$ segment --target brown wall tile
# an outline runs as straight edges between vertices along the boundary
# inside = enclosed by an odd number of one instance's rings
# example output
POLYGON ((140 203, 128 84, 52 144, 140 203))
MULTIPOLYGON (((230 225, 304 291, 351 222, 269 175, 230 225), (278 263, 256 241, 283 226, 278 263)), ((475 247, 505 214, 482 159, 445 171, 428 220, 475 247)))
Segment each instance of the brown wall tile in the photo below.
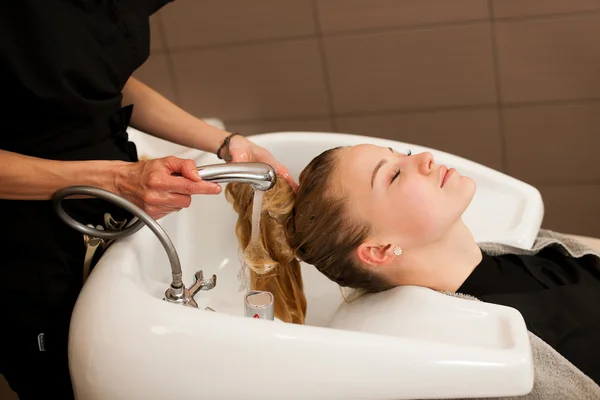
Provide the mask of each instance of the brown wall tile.
POLYGON ((600 15, 592 16, 564 18, 555 20, 503 22, 498 22, 496 28, 497 36, 502 99, 506 102, 526 102, 600 97, 600 47, 597 42, 600 35, 600 15))
POLYGON ((600 182, 600 169, 596 160, 600 149, 600 103, 594 104, 539 106, 530 106, 503 110, 507 153, 507 168, 509 173, 524 180, 556 183, 575 182, 579 183, 600 182))
POLYGON ((178 0, 167 6, 161 11, 169 46, 173 48, 201 46, 232 42, 242 42, 262 39, 314 34, 315 30, 314 14, 310 0, 220 0, 216 1, 178 0))
POLYGON ((274 43, 214 49, 172 54, 179 93, 183 106, 191 112, 205 117, 214 116, 224 119, 256 119, 328 114, 327 99, 317 40, 302 40, 283 43, 274 43))
POLYGON ((451 22, 480 19, 488 19, 488 13, 487 2, 479 0, 317 0, 319 16, 322 32, 327 33, 367 29, 373 29, 432 23, 451 22))
POLYGON ((167 44, 153 39, 153 53, 164 51, 174 61, 175 81, 171 86, 164 59, 154 59, 136 73, 165 94, 177 93, 184 108, 201 117, 223 118, 228 129, 246 134, 280 131, 333 131, 385 137, 447 151, 502 171, 504 157, 508 173, 542 188, 547 208, 545 226, 562 231, 600 236, 596 223, 600 201, 600 171, 593 164, 600 134, 600 102, 578 100, 600 98, 600 14, 600 0, 329 0, 226 0, 209 2, 205 0, 178 0, 153 16, 152 35, 157 37, 157 19, 162 18, 167 44), (499 128, 488 3, 494 6, 498 68, 503 106, 504 146, 499 128), (326 60, 321 59, 316 33, 313 2, 322 28, 326 60), (335 107, 331 122, 329 101, 335 107), (329 100, 326 82, 330 84, 332 96, 329 100), (386 32, 358 33, 378 29, 386 32), (328 68, 325 78, 322 60, 328 68))
POLYGON ((489 23, 481 23, 468 26, 342 37, 330 37, 324 39, 336 113, 341 113, 371 110, 438 107, 490 103, 495 103, 495 93, 489 23))
POLYGON ((161 15, 157 13, 153 15, 150 19, 150 37, 151 35, 150 48, 151 52, 163 51, 166 50, 165 44, 163 40, 161 20, 160 22, 161 15))
POLYGON ((594 10, 600 9, 600 0, 493 0, 494 17, 518 17, 540 15, 554 14, 576 12, 594 10))
POLYGON ((238 132, 245 135, 251 135, 265 133, 293 131, 304 132, 333 132, 333 128, 330 119, 325 117, 288 120, 268 121, 237 122, 233 121, 224 121, 229 132, 238 132))
POLYGON ((335 118, 339 133, 340 132, 379 137, 420 145, 455 154, 480 163, 498 170, 502 170, 502 151, 501 140, 498 128, 498 113, 496 109, 481 109, 479 110, 468 110, 389 115, 382 116, 344 117, 335 118))
POLYGON ((542 195, 546 210, 542 227, 560 232, 575 234, 600 238, 600 209, 598 200, 600 199, 600 185, 536 185, 542 195))
POLYGON ((135 77, 147 85, 151 87, 173 102, 177 102, 172 80, 168 67, 167 60, 168 54, 156 53, 151 55, 147 61, 139 68, 135 71, 134 76, 135 77))

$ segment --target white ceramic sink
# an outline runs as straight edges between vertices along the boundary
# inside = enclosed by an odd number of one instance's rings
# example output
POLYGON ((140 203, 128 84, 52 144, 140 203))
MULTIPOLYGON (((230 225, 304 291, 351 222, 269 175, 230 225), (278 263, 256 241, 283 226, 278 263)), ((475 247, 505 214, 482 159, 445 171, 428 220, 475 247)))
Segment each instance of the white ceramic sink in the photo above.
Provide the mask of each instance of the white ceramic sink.
MULTIPOLYGON (((223 196, 196 196, 190 208, 159 220, 177 248, 182 265, 184 282, 189 286, 196 271, 202 269, 205 276, 218 275, 216 288, 196 294, 199 310, 162 301, 171 278, 168 258, 158 240, 147 227, 130 237, 118 241, 105 253, 83 288, 72 317, 69 358, 75 392, 79 400, 192 399, 408 399, 518 396, 529 392, 533 384, 533 367, 526 327, 520 314, 514 309, 447 296, 425 288, 403 287, 345 304, 337 286, 308 265, 302 265, 308 306, 306 326, 243 317, 243 294, 238 276, 240 266, 234 229, 237 216, 223 196), (203 310, 208 306, 217 312, 203 310)), ((415 153, 430 150, 438 162, 453 166, 477 180, 479 190, 464 217, 478 241, 495 241, 523 247, 531 246, 544 216, 540 193, 531 186, 483 166, 449 154, 419 146, 353 135, 294 132, 259 135, 250 138, 268 149, 289 168, 296 178, 309 160, 327 148, 342 144, 373 143, 415 153)), ((195 161, 200 165, 220 162, 213 154, 200 154, 195 161)))

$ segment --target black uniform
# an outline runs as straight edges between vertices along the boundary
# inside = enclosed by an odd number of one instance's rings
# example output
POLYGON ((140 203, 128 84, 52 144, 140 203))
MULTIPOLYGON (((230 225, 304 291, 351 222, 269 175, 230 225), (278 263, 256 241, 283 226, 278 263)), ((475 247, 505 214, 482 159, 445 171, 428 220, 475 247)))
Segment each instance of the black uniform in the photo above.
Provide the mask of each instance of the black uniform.
POLYGON ((484 254, 481 262, 458 290, 458 292, 472 295, 483 301, 513 307, 522 314, 529 330, 547 343, 598 384, 600 384, 600 263, 597 257, 590 255, 579 258, 565 256, 554 247, 547 247, 536 255, 513 255, 491 256, 484 254))
MULTIPOLYGON (((136 147, 128 139, 126 131, 133 106, 122 107, 122 90, 129 77, 149 57, 149 17, 170 0, 5 0, 0 3, 0 87, 4 100, 0 109, 0 149, 37 157, 56 160, 114 160, 137 161, 136 147)), ((73 397, 67 362, 67 339, 71 312, 82 284, 82 272, 85 250, 83 236, 57 218, 49 201, 0 200, 0 369, 22 400, 52 397, 68 399, 73 397)), ((101 224, 103 213, 110 212, 117 220, 131 217, 99 199, 70 201, 69 213, 81 223, 101 224)))

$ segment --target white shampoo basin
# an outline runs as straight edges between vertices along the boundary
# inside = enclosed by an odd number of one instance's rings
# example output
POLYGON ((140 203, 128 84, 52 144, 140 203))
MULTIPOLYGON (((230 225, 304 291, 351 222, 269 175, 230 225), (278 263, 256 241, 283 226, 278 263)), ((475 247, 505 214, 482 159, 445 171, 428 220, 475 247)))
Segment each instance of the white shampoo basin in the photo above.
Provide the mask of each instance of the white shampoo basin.
MULTIPOLYGON (((308 306, 306 326, 244 317, 237 243, 234 231, 237 215, 222 195, 195 197, 191 207, 159 221, 178 250, 185 284, 189 286, 196 270, 203 270, 205 277, 217 274, 216 288, 197 293, 198 310, 162 301, 171 278, 168 256, 148 227, 113 244, 100 260, 80 294, 72 318, 69 349, 70 369, 78 400, 253 399, 280 400, 476 398, 525 395, 533 386, 532 356, 526 327, 520 314, 515 309, 447 296, 425 288, 402 287, 345 304, 338 287, 307 264, 302 265, 308 306)), ((292 132, 258 135, 250 138, 271 151, 297 177, 309 160, 329 147, 362 143, 371 143, 417 153, 429 149, 440 163, 450 165, 478 181, 478 192, 464 217, 478 241, 494 241, 530 248, 540 227, 544 208, 539 192, 527 184, 470 161, 422 146, 352 135, 292 132)), ((221 162, 213 155, 204 153, 195 158, 199 165, 221 162)))

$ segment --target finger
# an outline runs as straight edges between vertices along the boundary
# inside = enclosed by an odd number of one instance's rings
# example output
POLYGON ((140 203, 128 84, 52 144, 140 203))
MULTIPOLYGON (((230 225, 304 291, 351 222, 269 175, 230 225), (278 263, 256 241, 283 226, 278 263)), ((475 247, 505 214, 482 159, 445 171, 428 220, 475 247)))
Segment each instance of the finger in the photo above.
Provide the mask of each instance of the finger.
POLYGON ((222 189, 220 185, 216 183, 208 182, 202 180, 198 172, 196 164, 193 160, 185 160, 173 157, 172 159, 166 160, 165 159, 167 168, 172 172, 176 172, 180 173, 182 177, 189 181, 186 181, 181 179, 173 180, 169 179, 169 184, 175 192, 186 195, 199 194, 219 194, 222 189))
POLYGON ((173 176, 168 171, 158 170, 154 170, 147 175, 144 187, 151 190, 147 194, 153 196, 155 192, 160 192, 164 191, 183 195, 200 194, 219 194, 222 189, 220 185, 216 183, 204 181, 200 179, 199 181, 193 181, 182 176, 173 176))
POLYGON ((200 178, 195 163, 191 160, 185 160, 174 157, 168 157, 162 160, 168 173, 160 173, 156 171, 150 175, 149 182, 149 186, 155 189, 165 190, 170 192, 184 195, 201 194, 219 194, 222 190, 221 186, 216 183, 204 181, 200 178), (171 173, 177 173, 182 176, 175 176, 171 173))
POLYGON ((285 173, 283 176, 284 178, 288 183, 291 186, 292 190, 296 193, 298 190, 298 185, 294 180, 292 176, 288 173, 285 173))
POLYGON ((142 204, 142 208, 149 214, 155 214, 164 210, 166 212, 179 211, 180 209, 190 207, 192 199, 190 195, 183 195, 163 190, 148 190, 139 196, 142 204))
POLYGON ((168 177, 170 178, 166 180, 166 188, 169 192, 184 195, 207 194, 219 194, 222 190, 221 185, 211 182, 204 181, 202 180, 195 182, 185 178, 168 177))
POLYGON ((169 171, 170 175, 179 175, 191 180, 196 181, 202 180, 197 170, 197 168, 193 160, 189 159, 183 159, 173 156, 168 156, 160 160, 165 168, 169 171))
POLYGON ((283 177, 286 182, 290 185, 294 192, 297 192, 298 186, 291 175, 287 169, 287 168, 280 164, 277 164, 276 168, 276 172, 279 176, 283 177))
POLYGON ((163 218, 169 214, 170 213, 160 213, 152 215, 151 215, 153 219, 157 220, 157 221, 163 218))
POLYGON ((178 211, 183 208, 187 208, 191 205, 192 199, 191 195, 184 195, 176 193, 167 192, 165 196, 156 203, 155 204, 160 207, 166 208, 170 211, 178 211))
POLYGON ((199 181, 193 181, 184 177, 178 177, 167 174, 162 173, 158 174, 153 174, 148 181, 148 187, 152 189, 155 192, 165 191, 166 192, 183 195, 202 194, 219 194, 222 189, 220 185, 216 183, 201 180, 199 181))
POLYGON ((147 212, 152 218, 156 219, 161 218, 174 212, 178 212, 182 209, 180 208, 173 207, 155 206, 149 206, 151 207, 147 207, 147 212))
POLYGON ((192 160, 186 160, 180 165, 179 172, 180 172, 182 176, 193 181, 200 181, 201 179, 196 165, 194 161, 192 160))

